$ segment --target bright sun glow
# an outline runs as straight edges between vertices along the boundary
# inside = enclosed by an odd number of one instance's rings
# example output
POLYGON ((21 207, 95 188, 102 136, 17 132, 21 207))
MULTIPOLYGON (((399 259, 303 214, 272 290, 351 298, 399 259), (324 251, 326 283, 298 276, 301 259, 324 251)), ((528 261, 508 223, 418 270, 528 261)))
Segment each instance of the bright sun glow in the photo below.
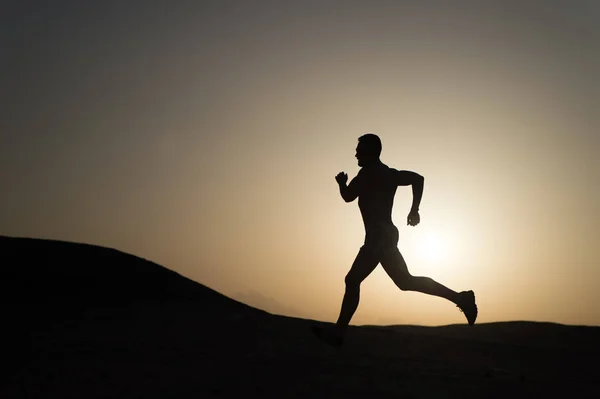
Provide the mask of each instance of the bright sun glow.
POLYGON ((448 245, 446 241, 438 234, 434 232, 428 231, 423 236, 419 238, 418 249, 418 256, 423 260, 429 262, 438 262, 442 260, 448 256, 448 245))

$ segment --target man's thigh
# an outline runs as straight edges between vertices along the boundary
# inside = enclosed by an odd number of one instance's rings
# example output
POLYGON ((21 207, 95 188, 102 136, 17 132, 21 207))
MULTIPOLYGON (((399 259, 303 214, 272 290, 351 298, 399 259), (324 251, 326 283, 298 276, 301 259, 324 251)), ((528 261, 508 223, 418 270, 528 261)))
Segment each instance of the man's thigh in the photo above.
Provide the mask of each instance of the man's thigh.
POLYGON ((398 282, 403 280, 411 276, 408 269, 407 265, 403 257, 397 247, 395 248, 391 248, 385 251, 384 252, 381 257, 381 263, 383 268, 387 274, 391 277, 393 281, 398 282))
POLYGON ((360 284, 378 265, 380 260, 377 252, 369 250, 363 246, 359 251, 354 261, 350 270, 346 276, 346 282, 355 283, 360 284))

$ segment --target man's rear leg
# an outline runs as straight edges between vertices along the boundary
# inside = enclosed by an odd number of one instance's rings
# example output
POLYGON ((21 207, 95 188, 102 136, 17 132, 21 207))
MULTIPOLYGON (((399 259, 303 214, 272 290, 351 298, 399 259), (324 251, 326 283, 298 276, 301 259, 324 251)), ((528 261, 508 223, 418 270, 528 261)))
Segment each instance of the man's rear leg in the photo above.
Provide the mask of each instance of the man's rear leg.
POLYGON ((469 324, 474 324, 478 312, 473 291, 465 291, 458 293, 428 277, 418 276, 412 276, 409 272, 406 263, 398 249, 394 248, 386 252, 381 261, 382 266, 386 272, 401 290, 410 291, 414 291, 444 298, 456 304, 465 315, 469 324))

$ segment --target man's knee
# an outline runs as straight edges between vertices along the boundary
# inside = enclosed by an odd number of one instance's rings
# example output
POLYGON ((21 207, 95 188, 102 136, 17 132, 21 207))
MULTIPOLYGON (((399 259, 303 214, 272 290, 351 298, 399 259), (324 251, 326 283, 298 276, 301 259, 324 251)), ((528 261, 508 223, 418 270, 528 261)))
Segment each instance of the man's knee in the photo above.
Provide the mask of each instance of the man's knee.
POLYGON ((352 274, 348 274, 345 278, 345 283, 347 291, 348 290, 359 290, 360 286, 360 285, 362 281, 353 275, 352 274))
POLYGON ((413 276, 409 274, 405 274, 400 278, 398 278, 394 281, 400 290, 407 291, 413 290, 414 286, 414 278, 413 276))

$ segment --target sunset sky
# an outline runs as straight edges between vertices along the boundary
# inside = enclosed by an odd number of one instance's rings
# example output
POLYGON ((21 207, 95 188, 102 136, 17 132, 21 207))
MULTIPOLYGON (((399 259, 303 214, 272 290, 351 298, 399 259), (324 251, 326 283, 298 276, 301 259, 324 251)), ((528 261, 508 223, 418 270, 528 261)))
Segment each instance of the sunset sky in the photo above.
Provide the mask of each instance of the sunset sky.
MULTIPOLYGON (((10 1, 0 9, 2 46, 0 84, 0 235, 59 239, 112 247, 154 261, 225 294, 273 312, 328 321, 336 320, 344 289, 344 278, 365 236, 357 202, 347 204, 340 198, 334 176, 342 170, 354 177, 359 169, 353 156, 359 135, 376 132, 383 141, 382 161, 393 168, 417 171, 426 178, 419 226, 405 225, 413 194, 408 186, 398 189, 393 216, 400 233, 399 247, 413 275, 427 275, 456 290, 474 289, 480 310, 479 322, 525 320, 600 325, 600 161, 600 3, 592 0, 418 1, 120 1, 10 1)), ((361 302, 352 324, 407 324, 440 325, 466 322, 463 315, 449 302, 422 294, 399 291, 380 267, 362 284, 361 302)))

